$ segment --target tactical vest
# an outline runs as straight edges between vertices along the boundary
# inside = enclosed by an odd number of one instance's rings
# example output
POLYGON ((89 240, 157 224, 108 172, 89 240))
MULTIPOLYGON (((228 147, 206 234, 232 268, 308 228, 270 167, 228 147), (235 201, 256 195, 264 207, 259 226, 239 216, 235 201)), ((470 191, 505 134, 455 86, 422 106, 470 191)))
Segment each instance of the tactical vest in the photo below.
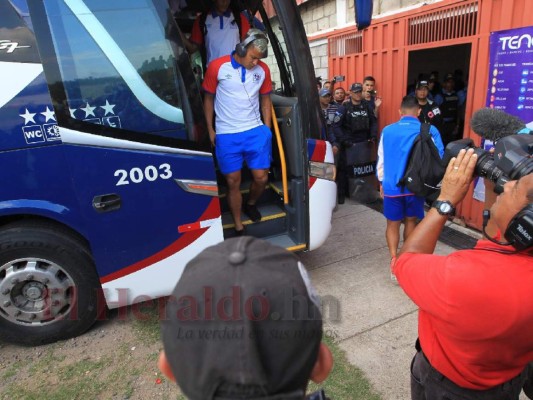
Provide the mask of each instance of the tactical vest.
POLYGON ((346 111, 345 116, 344 129, 347 140, 352 140, 357 142, 367 140, 370 138, 370 116, 371 110, 367 103, 363 100, 360 105, 355 105, 350 101, 344 105, 346 111))
POLYGON ((443 119, 446 122, 455 121, 457 117, 458 107, 458 97, 456 92, 452 92, 451 94, 442 93, 443 100, 444 100, 440 107, 443 119))

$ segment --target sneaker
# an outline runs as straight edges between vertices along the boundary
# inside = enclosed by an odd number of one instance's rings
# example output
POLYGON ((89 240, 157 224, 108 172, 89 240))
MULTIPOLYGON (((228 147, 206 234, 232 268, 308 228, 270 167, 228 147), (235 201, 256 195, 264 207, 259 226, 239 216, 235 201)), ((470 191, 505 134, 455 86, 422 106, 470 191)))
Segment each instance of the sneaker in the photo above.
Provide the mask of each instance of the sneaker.
POLYGON ((262 217, 256 205, 252 205, 244 203, 243 210, 246 215, 254 222, 260 221, 262 217))

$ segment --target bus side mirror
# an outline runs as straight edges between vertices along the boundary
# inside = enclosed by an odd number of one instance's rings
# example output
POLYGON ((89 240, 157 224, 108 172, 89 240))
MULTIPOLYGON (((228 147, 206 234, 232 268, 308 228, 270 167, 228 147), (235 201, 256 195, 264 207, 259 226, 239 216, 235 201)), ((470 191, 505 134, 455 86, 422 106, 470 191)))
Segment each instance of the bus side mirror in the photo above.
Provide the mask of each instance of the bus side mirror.
POLYGON ((354 0, 355 20, 357 25, 357 29, 360 31, 370 26, 372 18, 373 10, 373 0, 354 0))

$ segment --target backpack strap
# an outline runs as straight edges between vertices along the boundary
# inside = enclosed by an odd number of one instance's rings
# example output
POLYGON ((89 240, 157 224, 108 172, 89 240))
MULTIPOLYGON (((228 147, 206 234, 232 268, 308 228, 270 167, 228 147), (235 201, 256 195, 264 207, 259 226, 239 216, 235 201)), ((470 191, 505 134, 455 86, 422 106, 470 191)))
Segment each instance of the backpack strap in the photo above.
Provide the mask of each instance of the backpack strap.
POLYGON ((423 137, 429 136, 430 129, 431 125, 428 123, 422 123, 420 132, 423 137))

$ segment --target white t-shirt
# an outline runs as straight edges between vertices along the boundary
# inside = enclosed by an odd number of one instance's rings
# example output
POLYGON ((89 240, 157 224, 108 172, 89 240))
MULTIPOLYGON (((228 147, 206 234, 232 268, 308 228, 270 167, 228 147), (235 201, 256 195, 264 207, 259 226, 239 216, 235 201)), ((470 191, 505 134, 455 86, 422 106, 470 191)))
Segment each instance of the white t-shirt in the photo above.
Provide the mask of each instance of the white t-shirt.
POLYGON ((252 69, 248 70, 234 59, 231 54, 212 61, 207 69, 205 78, 202 87, 205 92, 215 95, 215 104, 216 122, 215 129, 217 134, 225 134, 243 132, 263 124, 261 120, 259 95, 269 95, 272 90, 270 71, 267 65, 261 61, 252 69))

